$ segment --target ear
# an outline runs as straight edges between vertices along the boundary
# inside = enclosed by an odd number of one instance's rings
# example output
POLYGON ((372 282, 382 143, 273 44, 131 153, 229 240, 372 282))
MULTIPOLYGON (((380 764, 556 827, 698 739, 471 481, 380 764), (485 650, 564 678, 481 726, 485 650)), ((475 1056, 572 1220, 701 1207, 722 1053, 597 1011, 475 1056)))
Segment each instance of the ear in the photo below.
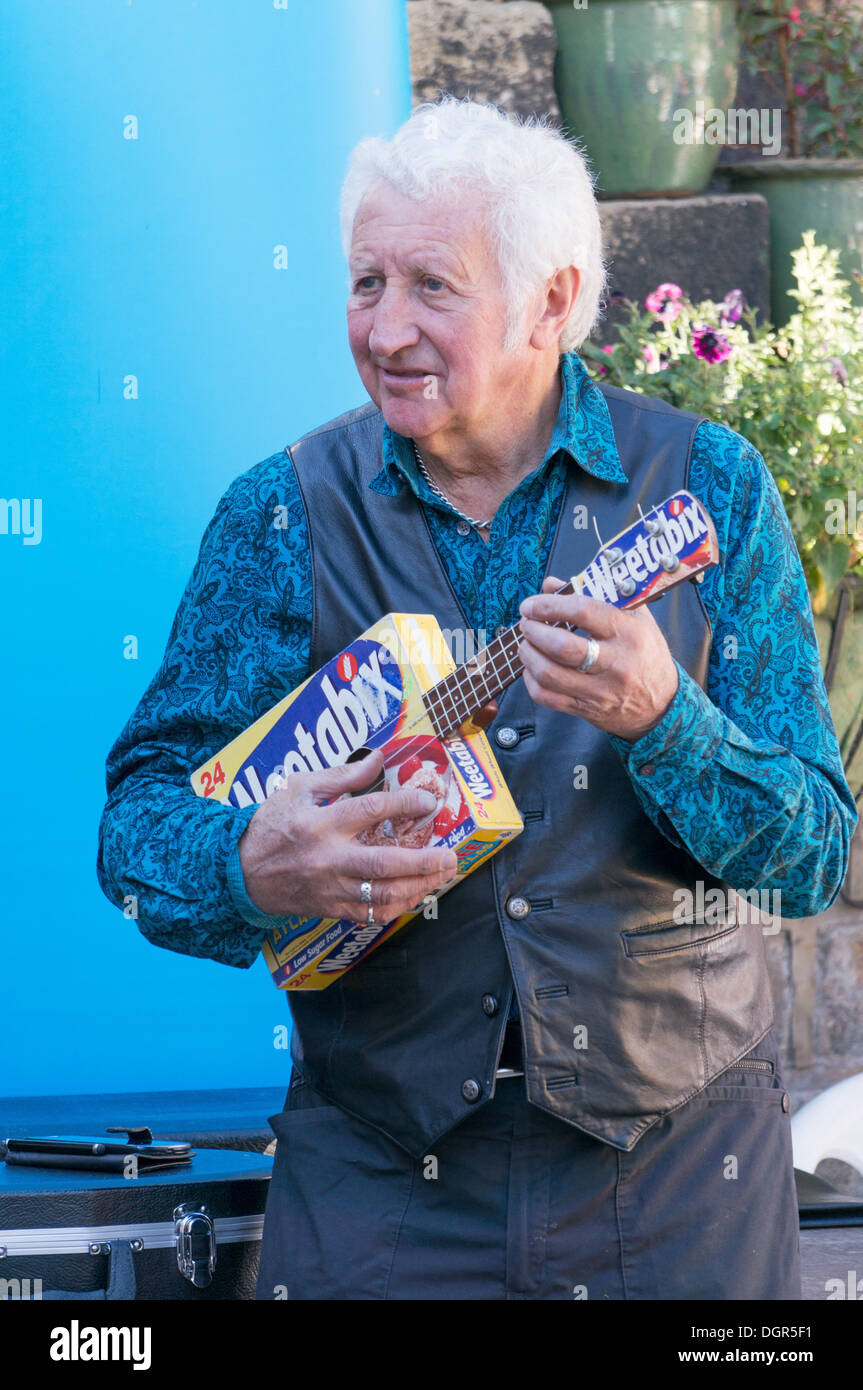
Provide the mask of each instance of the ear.
POLYGON ((539 317, 536 322, 530 340, 531 346, 538 349, 546 349, 556 344, 578 296, 581 282, 580 272, 574 265, 558 269, 548 282, 539 317))

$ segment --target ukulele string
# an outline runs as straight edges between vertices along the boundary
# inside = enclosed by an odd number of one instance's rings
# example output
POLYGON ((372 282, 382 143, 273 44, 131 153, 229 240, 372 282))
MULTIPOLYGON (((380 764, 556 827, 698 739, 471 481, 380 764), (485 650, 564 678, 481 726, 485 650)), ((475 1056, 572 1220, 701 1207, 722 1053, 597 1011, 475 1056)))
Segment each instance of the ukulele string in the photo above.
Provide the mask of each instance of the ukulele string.
MULTIPOLYGON (((514 671, 507 645, 514 638, 516 642, 515 657, 523 639, 516 623, 476 654, 470 662, 464 663, 421 695, 419 699, 407 703, 396 716, 384 722, 376 732, 389 735, 403 719, 402 729, 406 731, 420 727, 427 721, 431 722, 435 738, 442 740, 450 736, 470 717, 497 696, 487 689, 485 698, 470 684, 464 685, 465 675, 471 683, 478 676, 485 682, 481 669, 490 662, 486 655, 497 643, 509 667, 509 678, 501 684, 498 694, 521 676, 523 668, 514 671), (456 694, 463 699, 467 693, 481 701, 458 722, 440 734, 434 729, 436 718, 426 703, 429 697, 437 698, 444 716, 443 698, 449 698, 457 715, 456 694), (436 694, 442 687, 446 687, 443 694, 436 694)), ((663 510, 667 503, 650 508, 650 515, 646 518, 639 504, 639 514, 643 524, 663 514, 663 510)), ((575 591, 572 578, 553 593, 559 594, 575 591)), ((498 667, 498 654, 491 658, 492 674, 500 677, 503 673, 498 667)), ((549 625, 577 632, 577 626, 560 621, 549 625)), ((574 582, 580 592, 585 571, 581 571, 574 582)), ((596 527, 601 548, 599 554, 611 548, 604 545, 596 527)), ((627 608, 635 605, 624 603, 622 607, 627 608)))
MULTIPOLYGON (((495 644, 490 644, 478 652, 468 663, 464 663, 416 699, 406 704, 397 715, 383 723, 376 731, 376 735, 388 734, 403 720, 401 727, 403 731, 419 728, 425 721, 430 721, 434 730, 435 716, 425 702, 444 686, 449 687, 443 695, 437 695, 444 715, 443 699, 448 697, 455 708, 455 696, 473 695, 479 697, 479 703, 452 728, 441 734, 433 733, 436 738, 445 739, 468 718, 497 696, 487 689, 484 697, 471 683, 479 677, 487 684, 482 673, 484 666, 491 665, 493 675, 500 677, 504 674, 499 666, 497 654, 490 659, 484 654, 489 652, 495 644), (466 675, 469 684, 463 684, 466 675)), ((516 656, 523 639, 518 633, 518 624, 513 624, 495 640, 510 669, 509 679, 501 685, 499 693, 521 675, 523 669, 513 669, 511 656, 506 646, 513 638, 516 642, 516 651, 511 655, 516 656)), ((572 581, 568 581, 554 594, 561 594, 571 590, 572 581)), ((575 630, 569 624, 558 622, 550 625, 575 630)))

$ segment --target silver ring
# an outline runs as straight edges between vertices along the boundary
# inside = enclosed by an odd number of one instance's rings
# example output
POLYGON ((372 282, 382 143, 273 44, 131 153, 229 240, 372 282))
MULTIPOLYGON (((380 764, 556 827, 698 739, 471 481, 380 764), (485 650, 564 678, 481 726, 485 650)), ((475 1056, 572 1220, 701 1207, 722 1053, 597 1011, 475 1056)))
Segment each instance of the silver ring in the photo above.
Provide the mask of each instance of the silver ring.
POLYGON ((576 669, 580 672, 586 673, 590 672, 596 663, 599 652, 599 644, 594 638, 590 637, 587 640, 587 652, 582 662, 576 669))
POLYGON ((366 880, 361 882, 360 889, 360 897, 362 902, 367 905, 368 909, 366 925, 375 925, 371 903, 372 897, 372 880, 366 880))

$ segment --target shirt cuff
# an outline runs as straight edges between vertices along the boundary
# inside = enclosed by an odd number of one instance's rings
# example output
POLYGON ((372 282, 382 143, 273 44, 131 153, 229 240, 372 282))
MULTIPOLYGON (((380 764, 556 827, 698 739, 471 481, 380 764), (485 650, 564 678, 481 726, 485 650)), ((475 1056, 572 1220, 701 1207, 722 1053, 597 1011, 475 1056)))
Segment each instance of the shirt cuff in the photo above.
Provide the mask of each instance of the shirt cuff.
POLYGON ((610 734, 611 741, 623 760, 632 779, 650 796, 667 779, 656 774, 672 774, 672 780, 677 786, 698 775, 713 758, 725 735, 726 718, 697 682, 675 661, 678 674, 677 692, 659 723, 634 743, 610 734))
POLYGON ((271 916, 260 911, 250 899, 246 890, 239 851, 238 840, 229 855, 226 865, 226 874, 229 891, 236 911, 240 917, 252 927, 267 931, 282 927, 289 918, 282 916, 271 916))

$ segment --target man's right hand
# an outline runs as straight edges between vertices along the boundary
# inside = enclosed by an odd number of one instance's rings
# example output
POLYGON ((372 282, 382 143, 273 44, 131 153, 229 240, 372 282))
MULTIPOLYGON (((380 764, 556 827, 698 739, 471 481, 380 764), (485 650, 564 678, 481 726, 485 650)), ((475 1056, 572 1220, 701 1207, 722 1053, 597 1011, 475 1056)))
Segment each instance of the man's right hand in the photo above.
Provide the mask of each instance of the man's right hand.
POLYGON ((387 922, 414 908, 456 874, 457 860, 454 851, 443 848, 410 849, 397 846, 365 846, 355 836, 387 819, 427 816, 436 803, 431 793, 415 789, 354 795, 381 777, 383 757, 377 750, 361 761, 320 772, 294 773, 256 810, 238 844, 247 895, 259 910, 266 915, 340 919, 366 922, 368 907, 360 898, 360 882, 372 880, 372 910, 376 922, 387 922))

